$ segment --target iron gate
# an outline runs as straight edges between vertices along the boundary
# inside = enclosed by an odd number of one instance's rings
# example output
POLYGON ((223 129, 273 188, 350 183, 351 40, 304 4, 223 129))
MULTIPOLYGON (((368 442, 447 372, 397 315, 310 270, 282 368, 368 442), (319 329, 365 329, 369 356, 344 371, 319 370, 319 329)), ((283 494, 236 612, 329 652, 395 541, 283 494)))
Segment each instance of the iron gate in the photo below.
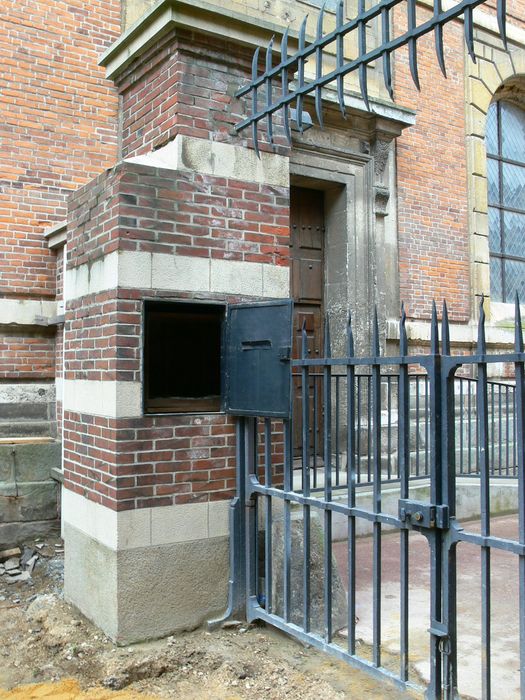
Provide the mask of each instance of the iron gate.
POLYGON ((234 511, 236 539, 232 554, 233 571, 246 571, 245 579, 231 582, 238 601, 244 599, 248 620, 260 619, 306 642, 402 687, 422 687, 421 678, 412 668, 410 580, 422 568, 421 544, 414 562, 410 546, 416 532, 425 537, 428 544, 429 603, 424 622, 429 664, 427 698, 458 698, 458 630, 456 552, 458 545, 474 547, 480 554, 480 587, 472 592, 472 600, 480 601, 480 694, 483 698, 500 697, 491 684, 492 602, 498 593, 491 581, 491 556, 501 551, 516 558, 519 598, 513 619, 519 638, 519 658, 509 660, 520 668, 519 697, 525 698, 525 485, 524 462, 525 418, 525 366, 519 302, 516 306, 514 353, 487 355, 482 301, 476 354, 451 356, 447 310, 444 304, 441 325, 441 343, 435 306, 432 313, 430 354, 409 355, 404 311, 400 323, 399 356, 381 356, 377 318, 373 322, 372 354, 368 357, 355 357, 351 321, 348 325, 347 357, 330 357, 330 328, 326 321, 324 359, 309 359, 304 331, 302 359, 291 360, 291 372, 302 387, 301 415, 246 417, 239 420, 239 494, 234 511), (491 534, 491 480, 495 475, 491 445, 488 367, 497 362, 513 369, 513 412, 517 482, 517 532, 514 539, 491 534), (478 526, 463 527, 456 518, 456 464, 458 412, 464 405, 464 394, 455 390, 458 376, 468 371, 475 386, 475 449, 480 501, 478 526), (413 370, 424 379, 426 414, 428 472, 417 474, 414 452, 414 404, 410 389, 413 370), (370 643, 358 639, 359 598, 362 573, 369 563, 359 561, 362 531, 370 531, 371 587, 370 643), (322 404, 321 444, 313 445, 312 414, 313 395, 310 374, 321 374, 322 404), (397 648, 385 650, 382 637, 386 621, 391 626, 393 609, 399 617, 397 648), (386 567, 391 566, 393 538, 399 538, 397 585, 385 579, 386 567), (392 421, 397 423, 395 474, 383 449, 385 440, 392 442, 392 421), (368 496, 362 498, 358 478, 363 458, 371 465, 368 496), (334 557, 333 531, 345 524, 344 556, 334 557), (301 458, 295 457, 292 445, 293 421, 300 420, 302 428, 301 458), (359 396, 359 376, 369 375, 370 397, 359 396), (396 598, 384 619, 385 600, 394 594, 396 598), (413 498, 418 489, 428 488, 423 497, 413 498), (361 446, 368 443, 372 452, 364 456, 361 446), (396 375, 396 391, 390 387, 392 372, 396 375))

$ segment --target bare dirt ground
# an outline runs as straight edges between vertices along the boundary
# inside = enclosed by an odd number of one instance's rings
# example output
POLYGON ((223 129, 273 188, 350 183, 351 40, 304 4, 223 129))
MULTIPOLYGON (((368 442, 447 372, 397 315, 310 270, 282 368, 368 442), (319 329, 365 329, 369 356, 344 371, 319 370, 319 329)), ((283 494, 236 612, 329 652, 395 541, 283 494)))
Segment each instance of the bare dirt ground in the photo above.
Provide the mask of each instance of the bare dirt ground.
POLYGON ((8 585, 5 576, 0 577, 0 700, 28 700, 46 698, 58 700, 145 700, 149 698, 175 698, 186 700, 239 700, 243 699, 294 700, 368 700, 384 698, 399 700, 412 696, 375 681, 365 674, 311 648, 307 648, 273 629, 261 626, 240 625, 212 632, 200 630, 162 640, 122 648, 116 646, 62 598, 62 579, 63 563, 59 540, 54 540, 39 548, 40 557, 30 582, 22 581, 8 585))

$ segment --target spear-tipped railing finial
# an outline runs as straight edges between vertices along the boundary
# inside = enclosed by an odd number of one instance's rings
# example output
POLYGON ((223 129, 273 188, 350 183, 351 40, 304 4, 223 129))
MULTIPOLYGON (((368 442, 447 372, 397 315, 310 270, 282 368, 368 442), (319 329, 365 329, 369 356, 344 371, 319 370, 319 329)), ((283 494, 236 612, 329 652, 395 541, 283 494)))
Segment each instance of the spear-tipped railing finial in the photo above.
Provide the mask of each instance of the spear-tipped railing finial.
POLYGON ((485 300, 484 294, 482 294, 479 306, 478 332, 477 345, 477 353, 483 356, 486 352, 485 322, 484 300, 485 300))
POLYGON ((439 354, 439 328, 438 323, 437 310, 435 300, 433 300, 432 303, 431 328, 431 353, 435 355, 439 354))
POLYGON ((353 357, 355 353, 354 339, 352 323, 352 315, 350 311, 348 315, 347 330, 347 353, 348 357, 353 357))
POLYGON ((308 340, 306 326, 306 319, 303 319, 301 331, 301 355, 302 359, 307 359, 308 355, 308 340))
POLYGON ((446 300, 443 300, 442 313, 442 323, 441 321, 442 331, 441 335, 442 339, 442 353, 445 355, 450 355, 451 348, 450 345, 450 327, 448 315, 448 309, 447 305, 446 300))
POLYGON ((523 352, 524 350, 523 336, 521 314, 519 295, 516 291, 515 302, 515 348, 516 352, 523 352))
POLYGON ((408 341, 406 327, 406 312, 404 302, 401 302, 401 312, 399 325, 400 335, 399 348, 400 346, 400 355, 405 357, 408 353, 408 341))
MULTIPOLYGON (((391 59, 395 51, 404 46, 408 46, 409 68, 414 85, 420 89, 417 53, 419 38, 433 31, 438 64, 446 78, 443 41, 443 26, 462 15, 464 20, 464 38, 470 57, 475 60, 473 9, 487 0, 454 0, 443 9, 442 0, 433 0, 433 13, 429 19, 418 21, 416 9, 417 0, 377 0, 368 9, 364 0, 358 0, 358 15, 345 21, 344 2, 339 0, 335 9, 335 27, 326 33, 323 26, 327 8, 323 4, 318 17, 314 40, 307 45, 306 36, 307 16, 302 22, 297 33, 297 51, 288 56, 289 32, 285 30, 281 42, 281 60, 275 67, 272 61, 273 39, 268 47, 266 54, 266 67, 263 73, 258 73, 259 47, 255 51, 250 82, 237 91, 236 96, 251 95, 251 113, 234 127, 239 131, 251 126, 255 150, 259 153, 257 140, 258 136, 257 126, 260 121, 267 120, 268 140, 273 143, 273 115, 282 110, 285 136, 291 144, 287 110, 295 104, 297 127, 302 134, 304 124, 303 111, 305 97, 313 94, 318 123, 323 127, 323 111, 322 88, 331 85, 336 85, 339 105, 344 117, 345 111, 344 78, 356 72, 366 111, 371 111, 367 74, 368 67, 376 61, 382 61, 384 82, 391 99, 393 95, 391 59), (390 25, 394 8, 405 6, 408 27, 392 38, 390 25), (358 50, 357 58, 344 57, 344 38, 349 36, 356 39, 358 50), (379 17, 381 21, 380 41, 373 46, 368 36, 368 28, 379 17), (323 57, 326 50, 335 58, 335 66, 323 71, 323 57), (306 79, 305 67, 310 57, 315 57, 315 68, 312 78, 306 79), (296 79, 294 89, 290 88, 288 81, 295 73, 296 79), (257 100, 258 90, 264 91, 265 99, 257 100), (274 84, 279 82, 281 90, 273 90, 274 84)), ((506 0, 497 0, 497 17, 500 36, 506 47, 506 0)))

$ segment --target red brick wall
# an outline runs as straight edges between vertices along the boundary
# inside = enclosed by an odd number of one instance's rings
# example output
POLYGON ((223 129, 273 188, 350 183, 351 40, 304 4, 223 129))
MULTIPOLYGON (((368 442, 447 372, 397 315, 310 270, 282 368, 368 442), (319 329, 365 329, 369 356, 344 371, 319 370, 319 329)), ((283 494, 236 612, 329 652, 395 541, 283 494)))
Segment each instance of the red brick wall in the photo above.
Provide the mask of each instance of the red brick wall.
POLYGON ((73 267, 94 260, 117 249, 188 255, 284 265, 288 265, 289 205, 289 189, 186 172, 159 169, 125 163, 102 175, 73 195, 70 201, 68 248, 68 266, 73 267))
POLYGON ((0 198, 4 234, 0 242, 0 293, 55 296, 55 254, 48 249, 41 233, 51 223, 66 217, 66 197, 75 189, 115 162, 117 155, 117 96, 113 85, 104 79, 104 70, 97 65, 98 57, 118 36, 120 27, 120 2, 116 0, 94 0, 87 5, 83 0, 36 0, 30 3, 13 0, 5 0, 0 21, 0 50, 3 65, 0 96, 2 119, 0 123, 0 171, 3 177, 0 198))
MULTIPOLYGON (((451 320, 467 321, 470 314, 470 268, 467 211, 467 182, 464 109, 463 24, 450 23, 445 33, 445 56, 448 79, 443 77, 438 66, 432 37, 426 37, 418 42, 418 53, 421 89, 418 93, 410 77, 407 50, 396 52, 395 75, 395 97, 399 104, 416 110, 416 125, 407 129, 397 141, 397 163, 399 239, 400 295, 405 302, 408 315, 413 318, 429 318, 432 299, 448 299, 451 320)), ((418 21, 423 21, 429 13, 418 8, 418 21)), ((403 26, 404 18, 397 13, 397 32, 403 26)))
MULTIPOLYGON (((104 79, 104 70, 96 64, 100 55, 118 36, 120 29, 120 0, 97 0, 87 3, 82 0, 22 0, 4 0, 0 14, 0 113, 0 259, 0 297, 54 298, 56 293, 56 252, 49 249, 42 232, 53 223, 66 218, 66 200, 70 193, 116 161, 117 155, 117 93, 112 83, 104 79)), ((37 379, 54 377, 54 340, 47 329, 38 338, 24 333, 0 337, 1 354, 0 375, 3 379, 37 379)))
POLYGON ((219 414, 213 415, 148 416, 130 419, 110 419, 66 412, 64 437, 65 457, 65 482, 66 487, 108 507, 118 510, 225 499, 233 496, 235 491, 235 425, 229 416, 219 414))
MULTIPOLYGON (((193 33, 178 29, 169 33, 149 49, 147 53, 128 67, 118 79, 118 86, 122 95, 123 137, 123 156, 127 157, 148 152, 165 144, 178 134, 246 144, 249 136, 248 130, 239 137, 232 127, 246 115, 244 102, 234 97, 235 92, 246 83, 251 73, 251 63, 253 51, 214 37, 209 38, 193 33)), ((287 151, 284 138, 279 133, 279 117, 275 117, 276 141, 283 153, 287 151)), ((262 150, 268 149, 265 132, 260 129, 260 145, 262 150)))
POLYGON ((14 380, 39 378, 44 379, 54 378, 55 364, 55 337, 48 331, 42 334, 32 331, 19 330, 0 335, 0 377, 14 380))
MULTIPOLYGON (((288 265, 288 235, 289 201, 288 189, 124 163, 98 177, 71 197, 68 244, 68 268, 94 261, 118 249, 239 260, 288 265)), ((109 419, 64 412, 65 486, 117 510, 232 497, 235 487, 235 447, 234 420, 222 414, 204 415, 151 415, 130 419, 109 419)), ((64 346, 67 380, 141 381, 143 298, 180 299, 191 295, 144 289, 119 289, 89 295, 67 303, 64 346)), ((232 302, 240 299, 211 294, 206 297, 232 302)))

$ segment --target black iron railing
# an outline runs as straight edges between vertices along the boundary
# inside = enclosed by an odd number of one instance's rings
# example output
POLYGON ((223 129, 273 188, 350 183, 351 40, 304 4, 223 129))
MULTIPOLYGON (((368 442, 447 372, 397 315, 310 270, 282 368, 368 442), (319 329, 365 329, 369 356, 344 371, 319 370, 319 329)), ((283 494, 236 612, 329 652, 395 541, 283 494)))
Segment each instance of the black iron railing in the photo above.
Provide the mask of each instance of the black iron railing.
MULTIPOLYGON (((491 562, 498 562, 502 553, 515 559, 516 600, 507 624, 516 648, 510 664, 515 671, 512 682, 520 689, 513 696, 525 699, 525 356, 520 309, 517 299, 514 350, 501 354, 488 354, 485 336, 485 314, 481 303, 476 352, 468 355, 452 355, 447 310, 444 304, 440 339, 436 308, 432 316, 429 353, 410 356, 403 312, 400 324, 399 355, 385 357, 380 351, 377 316, 374 320, 371 354, 367 357, 355 356, 352 327, 349 323, 347 356, 331 358, 329 324, 324 325, 324 358, 308 358, 306 328, 303 332, 301 359, 291 361, 296 377, 293 418, 243 418, 239 426, 239 510, 243 525, 241 541, 245 557, 239 585, 245 586, 247 619, 261 619, 310 644, 403 687, 418 685, 421 680, 411 666, 410 576, 427 574, 430 600, 425 626, 429 634, 429 681, 425 697, 434 700, 453 700, 458 697, 458 662, 473 652, 458 635, 457 576, 456 550, 467 546, 480 554, 479 587, 472 590, 473 603, 479 605, 479 634, 474 639, 480 661, 481 697, 487 700, 501 696, 493 676, 499 670, 490 649, 494 636, 492 601, 501 592, 492 585, 491 562), (398 669, 384 650, 382 617, 387 589, 392 597, 392 578, 385 578, 383 559, 384 534, 398 536, 399 589, 398 669), (364 653, 356 633, 356 595, 363 584, 356 556, 358 537, 363 526, 370 534, 371 595, 371 647, 364 653), (517 511, 514 531, 496 532, 492 507, 494 476, 516 476, 517 511), (461 475, 475 475, 479 485, 471 494, 479 507, 478 523, 459 523, 457 481, 461 475), (337 593, 334 583, 337 571, 332 554, 334 528, 344 524, 346 589, 337 593), (503 364, 514 372, 514 385, 487 380, 490 370, 503 364), (411 552, 412 531, 426 537, 429 558, 411 552), (428 478, 428 493, 418 500, 412 479, 428 478), (387 491, 395 492, 396 509, 387 506, 387 491), (369 484, 369 493, 360 499, 359 484, 369 484), (338 598, 344 599, 343 618, 336 612, 338 598), (313 550, 318 552, 314 571, 313 550), (345 624, 345 635, 337 632, 345 624), (388 488, 397 479, 396 489, 388 488)), ((471 696, 469 679, 463 679, 465 694, 471 696)))
MULTIPOLYGON (((490 448, 490 472, 492 477, 517 477, 517 454, 515 412, 515 384, 499 381, 487 381, 489 442, 490 448)), ((458 476, 479 476, 477 415, 476 404, 477 379, 459 376, 454 379, 455 411, 455 432, 456 472, 458 476)), ((411 374, 409 378, 409 420, 408 424, 410 479, 429 477, 430 449, 429 381, 425 374, 411 374)), ((399 416, 398 409, 399 374, 386 374, 381 378, 381 477, 383 482, 396 481, 400 478, 398 443, 399 416)), ((372 409, 371 374, 360 374, 354 376, 356 401, 355 422, 355 441, 356 483, 366 485, 372 481, 372 409)), ((332 390, 332 461, 335 486, 346 486, 348 457, 346 450, 346 407, 344 401, 347 390, 347 375, 335 374, 331 376, 332 390)), ((317 487, 318 475, 324 468, 322 449, 323 411, 321 405, 323 375, 313 372, 310 376, 310 459, 313 487, 317 487)), ((294 415, 295 434, 301 431, 301 415, 294 415)), ((300 386, 300 377, 294 375, 297 390, 300 386)), ((301 468, 296 457, 296 467, 301 468)))

